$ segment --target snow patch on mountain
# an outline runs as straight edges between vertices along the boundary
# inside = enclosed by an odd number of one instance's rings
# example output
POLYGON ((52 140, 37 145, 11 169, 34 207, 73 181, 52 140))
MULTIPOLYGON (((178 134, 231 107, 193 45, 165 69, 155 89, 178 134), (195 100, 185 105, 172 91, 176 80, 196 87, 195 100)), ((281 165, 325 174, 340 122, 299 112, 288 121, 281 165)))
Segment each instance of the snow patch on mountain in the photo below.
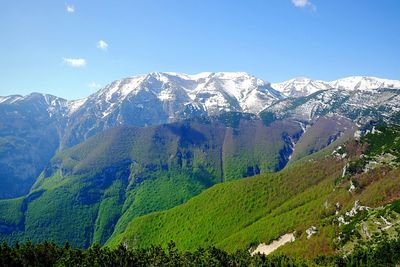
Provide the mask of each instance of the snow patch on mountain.
POLYGON ((0 99, 0 103, 11 104, 20 100, 24 99, 24 97, 20 95, 12 95, 10 96, 1 97, 0 99))
POLYGON ((125 99, 128 95, 136 93, 138 91, 138 87, 143 81, 145 77, 141 76, 137 77, 133 77, 115 81, 108 85, 97 93, 96 92, 95 97, 99 99, 104 100, 107 102, 119 102, 125 99))
POLYGON ((87 98, 82 98, 84 99, 73 100, 68 102, 67 114, 70 115, 71 115, 79 109, 87 100, 87 98))
POLYGON ((64 99, 51 95, 47 94, 36 94, 40 97, 43 97, 47 107, 47 111, 50 117, 57 115, 62 117, 66 115, 67 114, 68 106, 68 101, 64 99))

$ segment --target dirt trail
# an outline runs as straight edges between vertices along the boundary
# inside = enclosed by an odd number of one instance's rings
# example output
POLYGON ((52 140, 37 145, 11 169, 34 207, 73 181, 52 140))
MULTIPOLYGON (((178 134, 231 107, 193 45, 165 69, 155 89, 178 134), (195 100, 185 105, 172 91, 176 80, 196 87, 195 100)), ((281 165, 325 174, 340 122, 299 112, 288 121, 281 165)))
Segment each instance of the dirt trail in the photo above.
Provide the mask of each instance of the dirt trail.
POLYGON ((295 237, 293 233, 289 233, 282 236, 277 240, 276 240, 269 244, 268 245, 264 243, 259 244, 257 248, 250 254, 253 255, 259 253, 267 255, 271 253, 280 247, 286 244, 287 243, 293 242, 295 239, 295 237))

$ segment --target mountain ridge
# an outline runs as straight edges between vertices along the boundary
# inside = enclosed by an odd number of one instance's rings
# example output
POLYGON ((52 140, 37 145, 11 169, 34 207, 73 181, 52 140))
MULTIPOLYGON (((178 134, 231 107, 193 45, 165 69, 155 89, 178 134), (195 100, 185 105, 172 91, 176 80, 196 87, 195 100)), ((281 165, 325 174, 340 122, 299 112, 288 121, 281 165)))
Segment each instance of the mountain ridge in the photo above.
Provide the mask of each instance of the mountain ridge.
POLYGON ((386 88, 389 89, 400 89, 400 80, 394 80, 386 79, 370 76, 350 76, 331 81, 315 80, 305 77, 298 77, 285 81, 278 83, 272 83, 271 86, 282 93, 287 97, 294 97, 307 96, 321 90, 338 89, 349 90, 351 91, 356 90, 367 91, 369 90, 386 88))
MULTIPOLYGON (((400 89, 400 80, 382 78, 374 76, 348 76, 334 80, 326 80, 314 79, 304 76, 299 76, 280 82, 270 82, 266 80, 258 78, 246 72, 202 72, 195 74, 189 74, 177 72, 151 72, 149 73, 130 76, 116 80, 99 89, 99 90, 91 94, 92 95, 98 93, 113 84, 122 81, 132 79, 140 79, 153 76, 172 76, 187 80, 200 80, 214 75, 219 76, 230 76, 231 78, 243 76, 252 77, 263 83, 270 84, 273 89, 280 92, 284 91, 283 88, 290 84, 299 83, 298 88, 304 86, 304 83, 322 84, 327 87, 319 89, 322 90, 333 88, 340 88, 349 90, 360 90, 384 88, 389 88, 400 89), (363 82, 365 84, 359 84, 363 82)), ((24 98, 32 94, 39 94, 57 97, 57 98, 62 99, 68 102, 73 102, 85 100, 90 96, 76 99, 68 99, 47 93, 33 92, 26 95, 17 94, 0 96, 0 103, 3 103, 13 97, 20 98, 18 99, 24 98)), ((316 91, 310 91, 309 94, 310 94, 316 91)))
MULTIPOLYGON (((24 96, 20 95, 0 96, 0 104, 13 104, 40 94, 45 99, 49 109, 49 114, 58 107, 63 117, 71 118, 82 109, 87 109, 90 102, 97 105, 98 112, 94 115, 100 118, 105 118, 115 111, 127 98, 133 98, 143 91, 152 93, 160 101, 169 107, 167 111, 168 115, 164 118, 167 122, 176 121, 181 114, 177 114, 190 105, 192 109, 197 110, 199 115, 217 115, 222 112, 231 111, 248 112, 257 114, 272 104, 279 100, 291 97, 295 98, 308 96, 319 91, 336 89, 354 91, 369 91, 379 89, 400 89, 400 80, 392 80, 369 76, 351 76, 331 81, 315 80, 305 77, 298 77, 279 83, 270 83, 244 72, 203 72, 191 75, 183 73, 169 72, 152 72, 148 74, 137 75, 113 81, 96 92, 84 98, 72 100, 68 100, 50 94, 38 93, 34 92, 24 96)), ((137 105, 143 108, 143 104, 137 105)))

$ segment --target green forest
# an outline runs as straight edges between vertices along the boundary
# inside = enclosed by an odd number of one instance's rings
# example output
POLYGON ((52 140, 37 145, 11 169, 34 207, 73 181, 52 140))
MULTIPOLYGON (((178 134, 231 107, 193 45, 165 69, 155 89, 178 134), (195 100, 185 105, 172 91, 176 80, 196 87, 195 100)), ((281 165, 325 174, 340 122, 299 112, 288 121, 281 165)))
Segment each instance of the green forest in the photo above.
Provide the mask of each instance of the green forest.
POLYGON ((305 259, 297 257, 292 257, 281 254, 267 256, 259 254, 252 256, 245 250, 239 250, 233 253, 228 253, 215 247, 199 248, 192 252, 178 250, 172 240, 165 249, 160 246, 154 246, 144 249, 127 248, 123 243, 112 249, 96 244, 85 250, 73 248, 67 243, 63 246, 58 246, 54 243, 46 242, 35 244, 28 242, 22 244, 16 243, 13 247, 3 243, 0 247, 0 266, 124 266, 375 266, 397 266, 400 262, 400 237, 394 239, 383 238, 379 243, 358 244, 350 254, 330 256, 320 256, 313 259, 305 259))

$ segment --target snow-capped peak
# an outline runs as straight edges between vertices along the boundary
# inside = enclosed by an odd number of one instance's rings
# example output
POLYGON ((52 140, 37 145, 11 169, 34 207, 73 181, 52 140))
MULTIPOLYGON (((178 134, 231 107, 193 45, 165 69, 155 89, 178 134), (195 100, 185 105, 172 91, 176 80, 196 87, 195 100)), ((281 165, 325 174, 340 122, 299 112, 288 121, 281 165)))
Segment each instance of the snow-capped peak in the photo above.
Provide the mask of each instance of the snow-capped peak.
POLYGON ((271 84, 274 89, 282 93, 286 96, 291 97, 295 97, 306 96, 316 92, 322 90, 330 89, 331 87, 328 83, 320 80, 314 80, 304 77, 298 77, 293 79, 279 83, 275 83, 271 84))
POLYGON ((215 113, 232 110, 256 113, 262 110, 265 106, 270 104, 274 101, 282 98, 282 95, 271 87, 269 83, 243 72, 217 72, 215 73, 207 73, 207 76, 197 80, 197 84, 196 89, 189 93, 191 98, 202 103, 206 110, 211 113, 215 113))
POLYGON ((24 96, 20 95, 1 96, 0 99, 0 103, 4 103, 9 104, 16 103, 20 101, 23 101, 35 99, 39 99, 40 101, 44 101, 45 106, 54 106, 65 107, 65 102, 66 104, 67 100, 48 94, 46 94, 34 92, 24 96))
POLYGON ((348 90, 352 91, 357 90, 372 90, 384 88, 389 89, 400 89, 400 80, 391 80, 378 78, 374 77, 356 76, 353 76, 345 78, 336 80, 328 82, 319 80, 313 80, 308 78, 302 77, 296 78, 286 81, 279 83, 275 83, 271 84, 272 87, 286 96, 293 97, 306 96, 321 90, 335 89, 348 90))
POLYGON ((348 90, 369 90, 385 88, 390 89, 400 89, 400 80, 392 80, 379 78, 375 77, 355 76, 344 78, 329 82, 329 85, 333 88, 348 90))
POLYGON ((270 87, 269 83, 243 72, 205 72, 191 75, 187 74, 170 72, 153 72, 146 75, 142 75, 131 77, 113 82, 90 97, 93 100, 103 107, 103 114, 110 114, 112 109, 127 98, 133 98, 140 92, 145 92, 154 96, 164 103, 171 103, 171 101, 181 106, 189 103, 202 106, 207 113, 214 114, 226 111, 242 111, 256 113, 262 110, 265 106, 270 104, 274 101, 283 97, 280 93, 270 87), (107 103, 111 104, 109 107, 107 103))

